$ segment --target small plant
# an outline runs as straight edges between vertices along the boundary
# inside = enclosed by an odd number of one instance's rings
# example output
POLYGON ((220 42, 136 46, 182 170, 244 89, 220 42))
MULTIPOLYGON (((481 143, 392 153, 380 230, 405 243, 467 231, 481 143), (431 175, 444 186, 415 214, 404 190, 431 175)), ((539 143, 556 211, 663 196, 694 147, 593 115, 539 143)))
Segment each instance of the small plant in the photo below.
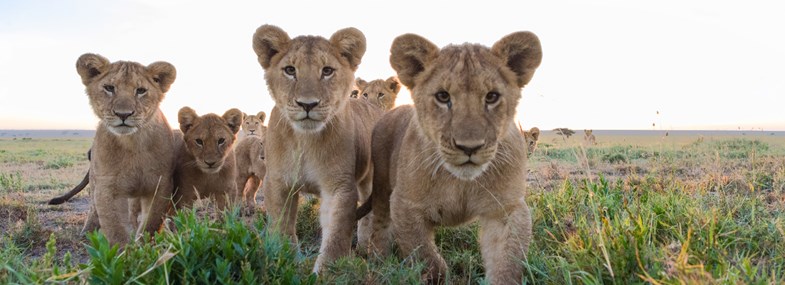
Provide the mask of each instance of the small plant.
POLYGON ((619 153, 615 153, 613 154, 605 154, 602 158, 602 160, 612 164, 621 163, 627 163, 628 161, 627 157, 624 155, 619 153))
POLYGON ((46 164, 43 169, 58 169, 70 167, 74 165, 74 160, 72 157, 64 156, 60 156, 55 159, 46 163, 46 164))
POLYGON ((11 192, 22 191, 24 186, 21 174, 18 172, 13 173, 0 173, 0 190, 7 192, 11 192))

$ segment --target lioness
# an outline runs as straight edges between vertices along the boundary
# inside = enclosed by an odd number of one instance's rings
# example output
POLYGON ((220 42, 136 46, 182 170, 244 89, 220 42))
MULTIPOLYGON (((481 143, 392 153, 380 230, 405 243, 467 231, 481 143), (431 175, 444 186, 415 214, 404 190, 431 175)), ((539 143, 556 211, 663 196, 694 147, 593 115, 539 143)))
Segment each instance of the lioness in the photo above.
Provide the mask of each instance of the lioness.
POLYGON ((356 85, 359 89, 358 93, 362 95, 363 98, 368 100, 371 103, 385 110, 391 110, 394 106, 396 97, 400 90, 401 86, 396 76, 392 76, 385 80, 379 79, 368 82, 360 78, 356 78, 356 85))
POLYGON ((260 111, 255 115, 244 115, 243 122, 242 126, 243 134, 247 136, 252 135, 260 135, 265 131, 267 127, 263 125, 264 121, 266 117, 266 113, 264 111, 260 111))
POLYGON ((401 106, 386 113, 378 122, 373 131, 372 148, 374 175, 372 203, 373 225, 370 249, 377 253, 386 253, 388 245, 387 231, 389 224, 403 256, 413 255, 427 264, 426 278, 433 282, 443 282, 447 267, 434 242, 434 229, 438 226, 456 226, 478 219, 481 225, 480 246, 488 280, 494 284, 521 283, 522 263, 531 239, 531 220, 529 210, 524 200, 526 180, 526 150, 523 137, 514 124, 515 110, 521 96, 521 88, 527 84, 540 63, 542 54, 539 41, 533 33, 517 32, 504 37, 489 48, 475 44, 451 45, 441 49, 418 35, 408 34, 397 37, 392 43, 390 61, 402 83, 411 90, 414 106, 401 106))
POLYGON ((243 138, 239 139, 235 146, 235 153, 238 171, 236 183, 239 192, 245 202, 245 206, 249 211, 253 210, 256 203, 256 196, 266 172, 264 145, 264 132, 257 135, 250 135, 243 138))
MULTIPOLYGON (((322 236, 320 252, 313 269, 316 273, 325 263, 350 254, 353 227, 355 223, 358 198, 364 199, 369 195, 372 169, 370 158, 370 138, 373 125, 382 113, 381 109, 362 101, 349 98, 356 70, 366 49, 365 36, 355 28, 342 29, 333 34, 329 40, 319 36, 300 36, 292 39, 280 28, 270 25, 263 25, 257 29, 253 37, 253 48, 264 71, 267 84, 276 106, 271 111, 269 123, 272 127, 267 132, 264 145, 268 169, 262 186, 266 209, 274 229, 278 228, 296 242, 295 221, 299 191, 312 192, 321 198, 320 221, 322 236)), ((360 239, 367 239, 367 235, 361 235, 360 239)), ((363 227, 359 233, 369 230, 363 227)))
MULTIPOLYGON (((97 217, 101 230, 112 244, 125 245, 136 231, 129 209, 129 203, 140 203, 145 230, 150 233, 159 229, 173 190, 172 178, 175 159, 173 133, 158 106, 177 76, 174 66, 166 62, 157 62, 144 66, 136 62, 120 61, 112 63, 100 55, 88 53, 80 56, 76 63, 76 68, 86 89, 93 110, 100 120, 90 153, 92 157, 90 162, 89 181, 93 184, 91 217, 97 217)), ((95 226, 89 217, 85 227, 95 226)))
POLYGON ((224 209, 229 206, 227 198, 232 202, 236 201, 239 195, 235 181, 238 172, 233 147, 237 133, 241 128, 243 113, 237 109, 230 109, 221 116, 211 113, 200 116, 192 109, 188 107, 182 107, 178 114, 178 120, 183 136, 183 140, 179 150, 175 175, 175 182, 176 188, 173 199, 176 208, 189 208, 197 198, 213 197, 218 208, 224 209))

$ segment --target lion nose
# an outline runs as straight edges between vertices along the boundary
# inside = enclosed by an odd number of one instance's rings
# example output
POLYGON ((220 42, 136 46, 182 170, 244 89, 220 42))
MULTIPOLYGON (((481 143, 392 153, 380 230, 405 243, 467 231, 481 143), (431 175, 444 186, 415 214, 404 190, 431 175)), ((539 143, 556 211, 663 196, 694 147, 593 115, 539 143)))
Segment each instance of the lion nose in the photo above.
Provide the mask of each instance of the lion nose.
POLYGON ((453 142, 456 148, 460 149, 461 150, 468 156, 470 156, 477 152, 484 144, 484 141, 470 142, 458 142, 454 140, 453 142))
POLYGON ((319 101, 312 102, 308 103, 300 102, 301 101, 296 101, 297 105, 301 106, 307 113, 319 104, 319 101))
POLYGON ((122 119, 124 121, 129 117, 134 114, 134 111, 123 111, 117 112, 119 111, 114 111, 114 114, 118 117, 122 119))

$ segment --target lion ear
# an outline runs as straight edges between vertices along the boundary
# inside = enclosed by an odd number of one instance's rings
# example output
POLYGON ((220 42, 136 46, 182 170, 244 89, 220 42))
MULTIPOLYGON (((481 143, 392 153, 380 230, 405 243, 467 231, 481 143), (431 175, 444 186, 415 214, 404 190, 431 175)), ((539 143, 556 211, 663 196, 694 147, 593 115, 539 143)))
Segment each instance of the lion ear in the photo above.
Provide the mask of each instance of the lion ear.
POLYGON ((506 64, 516 75, 517 81, 517 85, 522 88, 530 81, 537 67, 540 65, 542 57, 542 50, 540 42, 537 36, 533 33, 527 31, 525 32, 516 32, 504 37, 495 43, 491 49, 492 53, 501 58, 506 64))
POLYGON ((176 78, 176 70, 174 66, 167 62, 160 61, 149 64, 146 68, 149 74, 152 78, 154 82, 158 84, 160 89, 164 93, 168 92, 169 88, 176 78))
POLYGON ((350 27, 350 28, 341 29, 333 34, 330 39, 331 44, 338 50, 340 55, 348 61, 353 71, 356 71, 366 50, 366 39, 363 33, 358 29, 350 27))
POLYGON ((227 123, 227 124, 234 134, 238 133, 241 127, 242 123, 242 118, 243 114, 239 109, 233 108, 224 113, 222 117, 227 123))
POLYGON ((386 81, 387 86, 394 92, 392 93, 398 94, 401 88, 400 82, 396 76, 391 76, 393 77, 389 77, 386 81))
POLYGON ((368 83, 368 82, 358 77, 355 80, 355 84, 359 90, 358 91, 359 94, 359 91, 366 88, 368 83))
POLYGON ((110 63, 108 59, 98 54, 86 53, 79 57, 76 63, 76 67, 77 71, 81 78, 84 85, 88 85, 94 79, 108 70, 110 63))
POLYGON ((266 113, 263 111, 261 111, 257 113, 257 116, 261 122, 261 123, 265 123, 264 122, 266 118, 266 113))
POLYGON ((197 113, 191 108, 186 106, 181 108, 178 113, 178 121, 180 125, 180 129, 184 134, 195 124, 199 117, 197 113))
POLYGON ((540 132, 539 128, 535 127, 532 127, 529 131, 535 141, 537 141, 539 138, 540 132))
POLYGON ((426 67, 431 61, 437 57, 439 49, 436 45, 421 36, 413 34, 404 34, 394 39, 391 48, 390 62, 392 67, 396 70, 400 82, 411 90, 415 85, 415 78, 424 71, 426 67))
POLYGON ((274 57, 287 48, 291 40, 287 33, 277 26, 269 25, 261 25, 256 31, 253 36, 253 48, 257 56, 258 61, 264 70, 267 70, 272 65, 274 57))

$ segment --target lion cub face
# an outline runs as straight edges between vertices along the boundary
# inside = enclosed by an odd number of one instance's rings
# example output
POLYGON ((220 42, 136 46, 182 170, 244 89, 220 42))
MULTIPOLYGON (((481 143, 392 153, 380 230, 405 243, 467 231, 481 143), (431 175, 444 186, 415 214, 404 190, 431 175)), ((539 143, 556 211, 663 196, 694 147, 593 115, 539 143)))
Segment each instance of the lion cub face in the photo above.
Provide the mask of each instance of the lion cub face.
POLYGON ((399 93, 401 86, 397 78, 393 76, 385 80, 379 79, 368 82, 360 78, 357 78, 355 83, 358 88, 358 93, 361 94, 362 98, 369 100, 373 104, 385 110, 389 110, 393 108, 398 93, 399 93))
POLYGON ((243 113, 237 109, 230 109, 222 117, 212 113, 201 116, 197 115, 195 111, 188 107, 183 107, 178 114, 178 119, 187 151, 195 158, 195 163, 200 169, 206 173, 216 173, 220 171, 224 163, 225 158, 229 155, 236 138, 235 134, 239 131, 242 120, 243 113))
POLYGON ((318 132, 324 128, 331 118, 345 106, 353 86, 354 73, 365 51, 365 37, 358 29, 350 28, 337 31, 329 40, 318 36, 300 36, 292 39, 280 28, 269 25, 263 25, 257 29, 253 37, 253 47, 259 62, 265 71, 265 78, 276 105, 293 128, 300 132, 318 132))
POLYGON ((83 54, 77 61, 76 67, 84 85, 93 110, 103 124, 112 133, 116 135, 126 135, 134 133, 146 123, 157 111, 160 103, 176 77, 176 71, 173 65, 166 62, 156 62, 146 66, 135 62, 121 61, 110 63, 105 57, 95 54, 83 54))
POLYGON ((536 127, 532 127, 529 131, 523 131, 521 127, 519 125, 519 128, 524 137, 524 140, 526 144, 527 150, 527 157, 531 157, 531 156, 534 152, 535 151, 537 146, 540 133, 540 129, 536 127))
POLYGON ((499 142, 506 137, 514 126, 515 109, 521 96, 521 88, 528 83, 541 60, 542 55, 539 41, 533 33, 519 32, 507 36, 496 43, 490 48, 474 44, 451 45, 441 49, 424 38, 413 34, 404 35, 395 39, 392 46, 390 62, 401 80, 412 92, 418 121, 424 135, 435 144, 444 166, 449 172, 459 179, 472 180, 481 175, 495 157, 499 142))
POLYGON ((267 114, 263 111, 261 111, 255 115, 245 115, 243 120, 242 129, 245 135, 256 135, 258 136, 263 135, 264 131, 266 128, 263 124, 267 114))

